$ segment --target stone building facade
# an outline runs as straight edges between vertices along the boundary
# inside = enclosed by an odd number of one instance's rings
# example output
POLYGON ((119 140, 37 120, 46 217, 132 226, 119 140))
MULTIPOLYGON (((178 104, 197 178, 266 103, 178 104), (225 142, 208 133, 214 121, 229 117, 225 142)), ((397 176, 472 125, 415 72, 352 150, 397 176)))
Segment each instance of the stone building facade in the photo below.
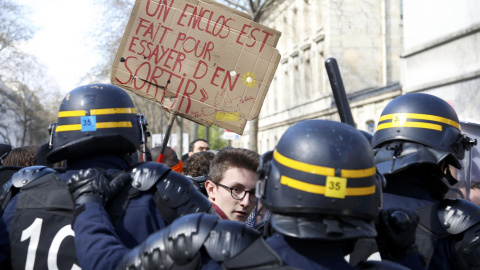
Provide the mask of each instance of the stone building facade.
MULTIPOLYGON (((392 98, 401 94, 400 73, 400 56, 402 52, 402 27, 401 0, 280 0, 264 17, 262 23, 283 32, 277 47, 282 55, 281 60, 259 116, 258 151, 260 153, 273 149, 281 136, 287 128, 298 121, 308 119, 329 119, 339 121, 339 117, 324 64, 326 59, 331 57, 337 60, 341 73, 357 128, 372 132, 375 128, 375 123, 384 107, 392 98)), ((232 145, 238 147, 248 147, 248 124, 243 135, 239 141, 234 141, 232 145)))
MULTIPOLYGON (((259 120, 258 153, 273 149, 284 131, 295 122, 306 119, 323 119, 340 120, 323 63, 331 56, 337 60, 357 128, 373 133, 382 110, 389 101, 398 95, 414 92, 422 92, 436 95, 450 103, 456 110, 461 120, 480 123, 480 15, 480 0, 427 0, 417 1, 395 0, 280 0, 264 19, 263 23, 282 32, 278 46, 282 59, 261 111, 259 120)), ((232 145, 239 147, 248 147, 248 124, 244 135, 232 145)))
POLYGON ((402 83, 403 93, 416 92, 424 92, 438 96, 449 102, 455 109, 461 120, 476 122, 480 119, 480 18, 480 1, 474 0, 460 0, 456 1, 440 0, 404 1, 403 5, 404 15, 404 50, 401 55, 402 59, 402 83))

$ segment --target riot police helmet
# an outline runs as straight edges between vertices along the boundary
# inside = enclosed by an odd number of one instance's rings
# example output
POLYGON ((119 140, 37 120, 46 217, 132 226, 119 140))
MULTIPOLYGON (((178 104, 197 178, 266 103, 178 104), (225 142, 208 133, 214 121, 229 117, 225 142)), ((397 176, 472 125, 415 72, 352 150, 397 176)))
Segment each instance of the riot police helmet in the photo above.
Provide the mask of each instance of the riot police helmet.
POLYGON ((419 164, 435 166, 442 171, 450 165, 460 169, 462 168, 460 161, 464 158, 465 150, 472 146, 472 140, 461 133, 458 117, 452 106, 442 99, 433 95, 422 93, 410 93, 397 97, 389 102, 382 112, 372 142, 374 149, 377 167, 382 174, 391 174, 419 164))
POLYGON ((262 155, 258 172, 259 180, 257 184, 256 195, 264 206, 272 212, 271 223, 274 230, 285 235, 298 238, 332 240, 340 240, 355 239, 363 237, 374 237, 376 233, 373 222, 377 215, 381 204, 381 192, 383 180, 381 175, 377 174, 372 149, 368 140, 360 131, 346 124, 327 120, 305 120, 292 125, 282 136, 275 149, 262 155))
POLYGON ((146 126, 146 122, 143 115, 137 115, 133 102, 129 95, 121 88, 110 84, 88 84, 74 89, 65 96, 60 106, 58 116, 58 122, 51 125, 50 145, 52 149, 47 156, 47 162, 57 162, 62 160, 83 158, 91 156, 111 154, 123 154, 135 152, 144 140, 144 134, 146 126))

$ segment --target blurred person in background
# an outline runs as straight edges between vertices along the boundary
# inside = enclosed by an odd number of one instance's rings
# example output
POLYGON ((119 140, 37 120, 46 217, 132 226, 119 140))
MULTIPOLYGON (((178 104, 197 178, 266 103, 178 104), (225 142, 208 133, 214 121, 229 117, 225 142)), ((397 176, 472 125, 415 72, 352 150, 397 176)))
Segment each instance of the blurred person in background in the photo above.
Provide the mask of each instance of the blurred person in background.
POLYGON ((210 150, 210 147, 208 141, 204 140, 206 139, 199 138, 197 139, 196 139, 189 144, 189 152, 185 154, 181 157, 182 162, 185 163, 188 158, 189 157, 193 154, 199 152, 206 151, 210 150))
MULTIPOLYGON (((178 159, 177 155, 175 151, 175 150, 168 146, 165 147, 165 152, 162 159, 161 163, 165 164, 173 170, 179 173, 182 173, 184 165, 182 161, 178 159)), ((152 157, 152 161, 160 162, 160 158, 161 150, 162 146, 158 146, 150 149, 150 152, 152 157)))
POLYGON ((198 186, 201 192, 206 196, 208 196, 205 187, 205 183, 208 179, 211 162, 215 157, 215 153, 210 151, 202 151, 193 154, 187 159, 183 170, 184 175, 193 180, 198 186))

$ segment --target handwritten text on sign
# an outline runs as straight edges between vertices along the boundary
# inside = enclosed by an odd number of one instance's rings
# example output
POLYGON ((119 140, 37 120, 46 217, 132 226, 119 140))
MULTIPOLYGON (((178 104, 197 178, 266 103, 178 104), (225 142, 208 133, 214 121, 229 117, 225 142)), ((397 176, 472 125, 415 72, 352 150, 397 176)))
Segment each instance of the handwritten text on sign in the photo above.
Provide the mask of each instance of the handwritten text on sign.
POLYGON ((215 125, 226 128, 241 135, 247 120, 257 118, 281 56, 275 48, 280 36, 279 32, 250 20, 247 15, 213 1, 183 0, 138 0, 135 5, 115 60, 111 79, 113 83, 142 96, 160 103, 164 108, 174 111, 179 115, 206 126, 215 125))

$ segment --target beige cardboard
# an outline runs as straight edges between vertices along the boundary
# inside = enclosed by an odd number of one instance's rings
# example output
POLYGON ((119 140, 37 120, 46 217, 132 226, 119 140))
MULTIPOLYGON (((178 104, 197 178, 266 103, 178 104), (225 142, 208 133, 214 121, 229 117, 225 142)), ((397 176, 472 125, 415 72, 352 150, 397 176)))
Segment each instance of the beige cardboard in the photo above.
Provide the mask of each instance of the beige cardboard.
POLYGON ((112 67, 111 82, 116 85, 161 104, 165 109, 205 126, 217 125, 239 134, 243 133, 247 121, 255 119, 258 115, 272 80, 281 56, 276 48, 281 32, 251 21, 249 15, 211 0, 137 0, 135 4, 114 62, 112 67))

